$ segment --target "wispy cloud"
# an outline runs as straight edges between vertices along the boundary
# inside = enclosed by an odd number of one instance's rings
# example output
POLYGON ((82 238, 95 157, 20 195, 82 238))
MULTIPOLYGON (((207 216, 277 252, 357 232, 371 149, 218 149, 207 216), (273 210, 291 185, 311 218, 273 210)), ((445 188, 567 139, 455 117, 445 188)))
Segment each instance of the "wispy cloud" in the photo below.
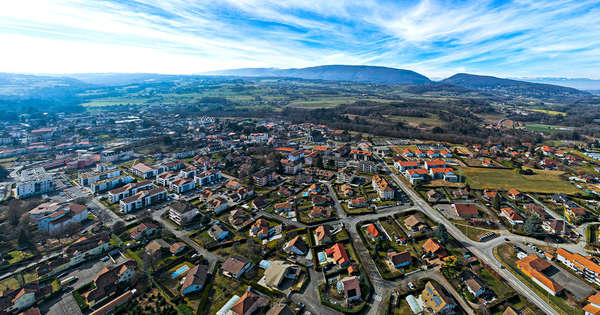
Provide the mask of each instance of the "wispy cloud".
POLYGON ((299 67, 323 64, 372 64, 412 69, 434 77, 448 76, 456 72, 468 72, 506 76, 579 76, 600 78, 600 5, 598 1, 582 0, 532 1, 516 0, 511 2, 486 0, 476 1, 426 0, 419 1, 375 0, 352 1, 346 0, 279 1, 271 0, 141 0, 137 1, 75 0, 45 1, 21 0, 0 2, 0 39, 4 43, 0 60, 0 71, 19 72, 137 72, 192 73, 239 67, 299 67))

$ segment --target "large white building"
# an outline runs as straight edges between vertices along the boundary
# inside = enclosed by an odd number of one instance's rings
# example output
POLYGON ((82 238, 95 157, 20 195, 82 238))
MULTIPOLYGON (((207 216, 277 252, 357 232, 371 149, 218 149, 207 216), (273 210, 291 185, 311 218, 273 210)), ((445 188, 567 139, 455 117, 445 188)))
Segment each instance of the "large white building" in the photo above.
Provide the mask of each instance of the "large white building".
POLYGON ((54 180, 51 175, 46 172, 44 168, 40 167, 41 168, 36 168, 22 171, 17 179, 17 182, 15 190, 15 194, 16 198, 20 199, 29 197, 35 195, 41 194, 53 191, 55 188, 54 180))
POLYGON ((161 201, 166 200, 167 196, 167 191, 164 187, 154 188, 155 189, 141 191, 132 196, 128 197, 124 199, 120 200, 120 208, 121 212, 126 213, 136 210, 144 208, 161 201))

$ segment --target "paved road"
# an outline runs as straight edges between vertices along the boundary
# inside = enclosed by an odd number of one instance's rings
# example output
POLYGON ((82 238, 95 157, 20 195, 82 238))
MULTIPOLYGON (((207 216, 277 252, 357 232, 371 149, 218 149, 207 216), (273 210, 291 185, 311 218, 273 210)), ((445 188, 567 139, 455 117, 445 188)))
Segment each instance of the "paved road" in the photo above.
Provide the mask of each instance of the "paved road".
POLYGON ((514 289, 533 303, 546 314, 558 314, 545 300, 533 292, 529 287, 524 284, 514 275, 507 270, 500 267, 499 263, 493 255, 493 248, 506 241, 502 238, 496 238, 493 243, 488 242, 482 243, 472 241, 466 237, 463 233, 437 211, 435 210, 415 192, 402 181, 397 176, 378 155, 374 154, 387 171, 388 170, 391 177, 409 196, 413 201, 415 206, 436 222, 445 225, 448 232, 466 248, 470 250, 474 255, 487 264, 505 279, 514 289))
POLYGON ((217 262, 226 260, 224 258, 214 254, 210 252, 202 247, 197 243, 188 237, 186 230, 178 230, 160 216, 168 209, 163 207, 163 209, 152 212, 152 218, 160 223, 171 232, 183 241, 189 246, 193 248, 209 262, 210 270, 212 270, 217 262))
POLYGON ((338 218, 343 220, 343 219, 347 218, 347 214, 346 213, 341 206, 336 194, 332 186, 330 181, 327 181, 326 184, 328 188, 330 196, 334 202, 337 213, 338 218))
POLYGON ((75 301, 70 290, 61 296, 44 304, 39 306, 41 313, 49 315, 66 315, 64 314, 73 315, 82 315, 82 313, 75 301), (52 305, 48 308, 45 304, 52 305))
POLYGON ((92 208, 100 215, 97 215, 100 220, 107 226, 111 226, 118 221, 122 221, 122 219, 116 214, 101 203, 96 197, 90 199, 90 203, 89 201, 87 206, 92 208))

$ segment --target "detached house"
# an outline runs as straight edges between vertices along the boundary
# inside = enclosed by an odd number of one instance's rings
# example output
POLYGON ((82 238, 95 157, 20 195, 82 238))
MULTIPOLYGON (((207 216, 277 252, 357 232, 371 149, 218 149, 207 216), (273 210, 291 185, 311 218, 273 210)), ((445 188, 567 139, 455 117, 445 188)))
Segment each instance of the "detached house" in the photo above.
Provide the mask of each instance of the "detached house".
POLYGON ((198 265, 193 268, 189 270, 184 279, 180 291, 182 295, 186 295, 192 293, 197 292, 203 289, 205 283, 208 276, 208 265, 198 265))
POLYGON ((268 238, 274 231, 275 230, 270 229, 267 221, 261 218, 257 220, 256 220, 254 224, 251 227, 249 232, 250 236, 256 237, 260 239, 268 238))
POLYGON ((523 224, 525 219, 514 209, 510 208, 502 208, 501 211, 501 215, 505 217, 511 225, 522 224, 523 224))
POLYGON ((344 267, 350 266, 351 262, 344 246, 340 243, 336 243, 331 247, 325 250, 325 253, 327 257, 328 258, 334 262, 335 264, 344 267))
POLYGON ((447 296, 438 285, 428 280, 420 297, 425 305, 433 310, 434 314, 451 314, 455 310, 457 306, 453 299, 447 296))
POLYGON ((331 229, 329 225, 320 225, 320 226, 316 228, 314 234, 315 234, 316 244, 318 245, 322 245, 327 244, 332 242, 330 229, 331 229))
POLYGON ((235 209, 230 212, 229 220, 230 224, 237 228, 238 228, 246 224, 251 218, 244 210, 240 209, 235 209))
POLYGON ((377 228, 374 223, 372 223, 368 225, 366 229, 370 238, 373 240, 376 240, 382 238, 382 236, 378 229, 377 228))
POLYGON ((159 227, 156 225, 152 223, 140 223, 130 234, 130 235, 132 239, 137 241, 147 236, 149 236, 158 231, 159 227))
POLYGON ((252 267, 252 264, 246 260, 240 257, 230 257, 225 261, 221 267, 224 275, 234 278, 239 278, 248 270, 252 267))
POLYGON ((209 228, 208 233, 213 239, 214 240, 218 242, 224 241, 229 236, 229 232, 218 223, 215 223, 209 228))
POLYGON ((253 292, 249 286, 246 291, 238 301, 232 306, 227 315, 250 315, 252 314, 261 308, 267 306, 269 300, 265 297, 253 292))
POLYGON ((569 222, 578 222, 584 218, 587 214, 586 208, 580 207, 576 205, 572 207, 567 205, 565 205, 564 210, 565 208, 564 212, 565 216, 569 222))
POLYGON ((430 238, 423 244, 423 249, 425 253, 425 254, 438 258, 443 258, 447 256, 447 254, 446 250, 436 239, 430 238))
POLYGON ((98 301, 112 294, 117 288, 115 284, 130 282, 136 274, 137 262, 130 260, 122 264, 114 267, 106 267, 99 272, 94 279, 95 288, 83 294, 83 296, 89 301, 98 301))
POLYGON ((308 253, 309 247, 308 245, 300 235, 299 235, 295 237, 290 241, 283 247, 283 251, 288 253, 293 254, 304 256, 308 253))
POLYGON ((222 198, 214 198, 208 202, 208 206, 210 210, 211 209, 218 215, 224 211, 228 209, 228 204, 226 200, 222 198))
POLYGON ((416 232, 428 229, 428 225, 416 216, 412 215, 410 216, 404 220, 404 225, 411 231, 416 232))
POLYGON ((399 253, 392 252, 394 253, 388 253, 388 259, 393 266, 398 269, 404 267, 409 266, 412 261, 412 257, 408 251, 404 251, 399 253))
POLYGON ((522 193, 515 189, 512 189, 508 191, 507 194, 511 199, 516 200, 523 200, 525 197, 522 193))
POLYGON ((338 281, 337 286, 338 292, 343 293, 347 303, 351 303, 355 302, 360 301, 362 297, 361 295, 360 282, 357 276, 349 276, 342 279, 338 281))
POLYGON ((311 210, 309 214, 309 217, 314 218, 327 218, 331 216, 332 212, 331 210, 321 206, 314 206, 311 210))

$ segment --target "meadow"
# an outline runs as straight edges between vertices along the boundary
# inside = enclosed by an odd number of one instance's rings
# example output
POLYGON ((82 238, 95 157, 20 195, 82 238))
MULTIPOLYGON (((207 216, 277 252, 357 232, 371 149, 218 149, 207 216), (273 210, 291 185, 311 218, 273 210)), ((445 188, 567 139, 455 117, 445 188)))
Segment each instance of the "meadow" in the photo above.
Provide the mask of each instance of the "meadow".
POLYGON ((485 189, 508 190, 513 188, 523 192, 558 193, 572 194, 578 192, 579 190, 561 177, 563 173, 559 171, 539 170, 534 170, 535 175, 523 175, 518 173, 514 170, 508 169, 480 168, 465 167, 461 169, 467 178, 467 182, 472 189, 485 189))

